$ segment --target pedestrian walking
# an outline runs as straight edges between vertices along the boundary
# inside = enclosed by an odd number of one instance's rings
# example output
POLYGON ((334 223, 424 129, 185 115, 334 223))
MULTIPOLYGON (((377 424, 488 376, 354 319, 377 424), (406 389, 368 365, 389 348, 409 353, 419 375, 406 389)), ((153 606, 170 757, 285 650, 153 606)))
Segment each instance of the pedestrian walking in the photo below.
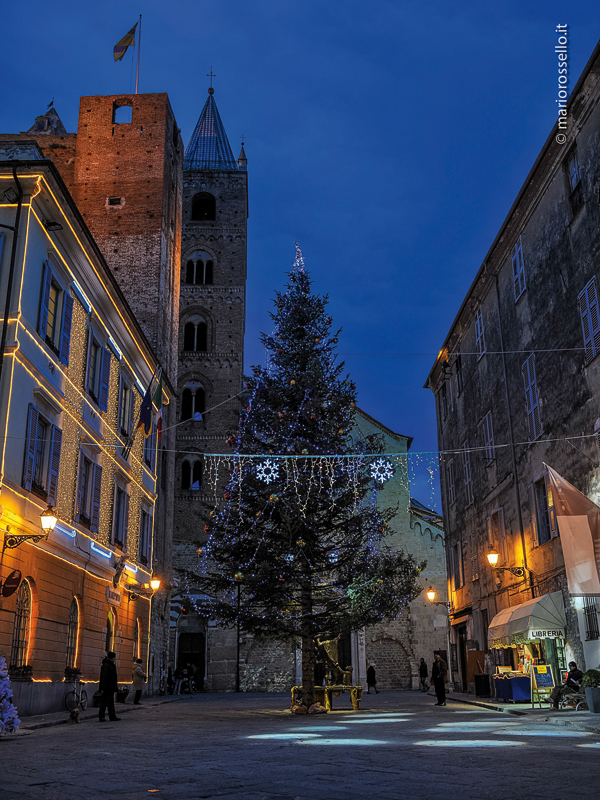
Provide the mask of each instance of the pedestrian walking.
POLYGON ((447 673, 447 664, 441 657, 439 653, 436 653, 432 667, 431 676, 435 690, 437 699, 438 702, 434 705, 441 706, 446 706, 445 680, 447 673))
POLYGON ((370 689, 374 687, 375 693, 379 693, 376 687, 377 682, 376 677, 375 664, 371 663, 367 670, 367 675, 366 673, 367 680, 368 690, 367 694, 370 694, 370 689))
POLYGON ((428 672, 428 668, 424 658, 420 658, 419 672, 420 688, 421 692, 427 692, 428 688, 427 682, 428 672))
POLYGON ((118 688, 118 681, 116 665, 115 666, 116 653, 110 651, 103 660, 100 673, 99 690, 102 694, 100 702, 99 713, 99 722, 107 721, 105 715, 107 709, 110 721, 121 721, 116 715, 114 704, 114 694, 118 688))
POLYGON ((140 702, 146 675, 143 670, 142 665, 142 659, 138 658, 133 664, 132 673, 133 688, 135 689, 134 705, 140 705, 140 702))

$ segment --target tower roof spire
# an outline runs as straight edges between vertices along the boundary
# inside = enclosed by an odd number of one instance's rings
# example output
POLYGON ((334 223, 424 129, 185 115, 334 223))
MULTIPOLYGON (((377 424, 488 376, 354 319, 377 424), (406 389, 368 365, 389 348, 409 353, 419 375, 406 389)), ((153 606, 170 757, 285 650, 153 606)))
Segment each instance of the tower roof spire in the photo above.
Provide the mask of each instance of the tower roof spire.
POLYGON ((221 170, 239 170, 238 164, 234 158, 227 136, 214 99, 214 91, 212 87, 208 89, 209 94, 185 153, 184 160, 184 170, 197 171, 210 169, 221 170))

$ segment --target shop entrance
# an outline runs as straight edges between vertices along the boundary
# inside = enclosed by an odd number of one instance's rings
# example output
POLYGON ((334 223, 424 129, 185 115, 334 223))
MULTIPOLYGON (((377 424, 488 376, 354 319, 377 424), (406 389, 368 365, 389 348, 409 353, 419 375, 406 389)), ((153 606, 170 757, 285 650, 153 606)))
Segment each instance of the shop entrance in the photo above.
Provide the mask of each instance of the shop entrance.
POLYGON ((195 681, 199 690, 203 689, 205 670, 205 637, 204 633, 198 632, 181 632, 179 635, 177 665, 180 669, 191 663, 195 669, 195 681))

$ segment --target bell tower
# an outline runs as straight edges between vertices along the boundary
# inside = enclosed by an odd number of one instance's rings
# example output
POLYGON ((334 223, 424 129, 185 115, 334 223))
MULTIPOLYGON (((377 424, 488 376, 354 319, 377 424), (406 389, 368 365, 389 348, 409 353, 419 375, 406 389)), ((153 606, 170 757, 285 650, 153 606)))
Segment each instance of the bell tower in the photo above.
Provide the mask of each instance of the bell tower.
POLYGON ((198 543, 204 538, 203 504, 214 504, 213 491, 207 483, 202 453, 228 453, 226 441, 230 431, 237 427, 239 402, 236 396, 241 388, 245 318, 245 289, 247 262, 248 179, 246 157, 243 146, 238 161, 234 157, 211 89, 184 155, 181 266, 178 353, 178 418, 175 473, 174 566, 186 569, 196 568, 198 543))

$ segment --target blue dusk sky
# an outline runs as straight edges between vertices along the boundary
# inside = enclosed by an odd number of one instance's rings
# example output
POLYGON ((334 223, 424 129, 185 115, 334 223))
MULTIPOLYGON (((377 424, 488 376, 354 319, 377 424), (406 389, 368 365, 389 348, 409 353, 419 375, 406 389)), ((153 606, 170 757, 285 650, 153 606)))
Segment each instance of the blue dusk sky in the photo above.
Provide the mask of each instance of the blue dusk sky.
MULTIPOLYGON (((249 172, 248 287, 245 367, 265 361, 259 331, 270 331, 273 291, 282 288, 294 254, 294 240, 300 243, 317 292, 329 294, 334 323, 343 327, 339 348, 344 358, 358 389, 360 407, 393 430, 414 437, 413 452, 436 451, 437 439, 433 395, 422 386, 470 283, 557 117, 557 61, 554 51, 557 24, 569 24, 570 86, 572 90, 600 36, 600 5, 590 2, 465 2, 397 0, 176 0, 172 3, 105 0, 101 3, 27 1, 3 7, 4 69, 1 131, 26 131, 52 99, 68 132, 76 131, 79 96, 134 92, 135 72, 131 49, 122 62, 113 63, 112 48, 143 14, 140 92, 168 92, 186 146, 207 96, 208 74, 212 66, 217 104, 236 157, 244 133, 249 172)), ((433 501, 425 469, 432 458, 415 459, 415 495, 425 503, 433 501)))

